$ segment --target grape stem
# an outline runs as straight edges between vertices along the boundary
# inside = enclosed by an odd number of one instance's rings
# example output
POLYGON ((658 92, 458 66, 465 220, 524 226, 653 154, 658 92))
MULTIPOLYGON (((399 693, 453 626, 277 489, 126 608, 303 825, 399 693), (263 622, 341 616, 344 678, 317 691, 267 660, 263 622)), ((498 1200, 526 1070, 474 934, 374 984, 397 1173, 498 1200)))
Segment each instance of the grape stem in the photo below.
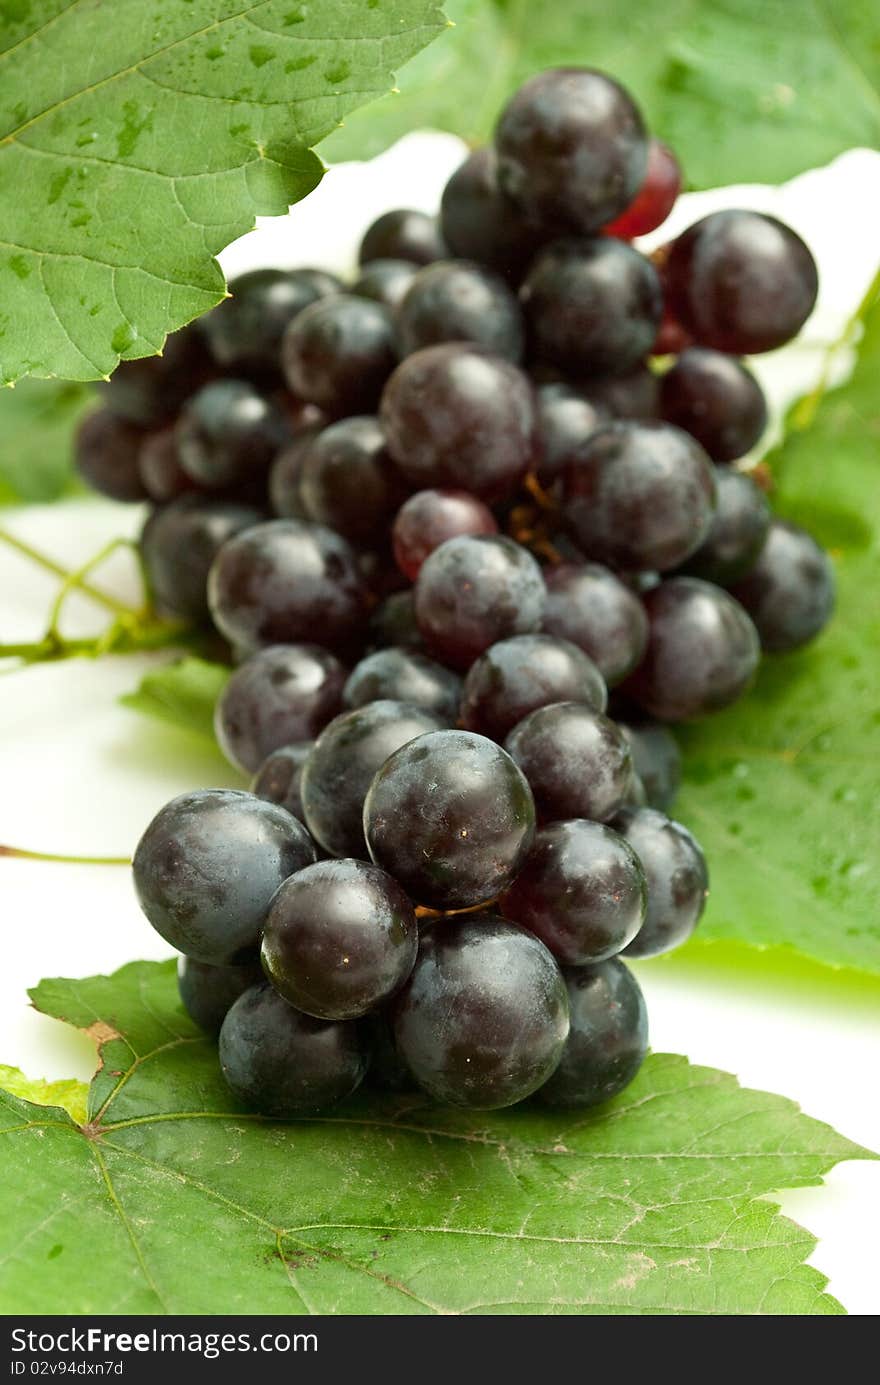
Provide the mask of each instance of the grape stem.
POLYGON ((70 864, 127 866, 131 866, 131 858, 125 857, 80 856, 30 850, 0 843, 0 857, 7 857, 28 860, 70 864))
POLYGON ((131 609, 113 597, 83 580, 81 575, 70 571, 48 556, 4 529, 0 529, 0 540, 40 567, 58 577, 62 578, 67 588, 78 590, 106 608, 117 613, 128 613, 131 609))

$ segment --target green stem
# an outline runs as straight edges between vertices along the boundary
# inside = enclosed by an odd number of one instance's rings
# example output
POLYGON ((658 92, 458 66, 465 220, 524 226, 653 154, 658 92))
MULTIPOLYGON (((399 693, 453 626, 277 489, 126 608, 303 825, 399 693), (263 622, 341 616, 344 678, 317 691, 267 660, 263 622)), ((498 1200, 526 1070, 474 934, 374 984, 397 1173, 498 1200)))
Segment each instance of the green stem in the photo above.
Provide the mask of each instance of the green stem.
POLYGON ((0 529, 0 541, 12 548, 28 559, 52 574, 63 579, 69 587, 74 587, 101 605, 119 615, 134 613, 131 608, 91 584, 86 582, 76 573, 72 573, 50 557, 4 529, 0 529))
POLYGON ((192 627, 180 622, 149 620, 136 623, 130 615, 111 625, 107 630, 95 637, 68 639, 51 630, 38 641, 15 643, 0 643, 0 660, 17 659, 27 665, 50 662, 73 657, 97 657, 106 653, 123 654, 156 649, 185 643, 192 633, 192 627))
POLYGON ((95 865, 131 866, 131 858, 125 857, 79 856, 37 851, 6 845, 0 844, 0 857, 6 857, 29 860, 70 864, 95 865))

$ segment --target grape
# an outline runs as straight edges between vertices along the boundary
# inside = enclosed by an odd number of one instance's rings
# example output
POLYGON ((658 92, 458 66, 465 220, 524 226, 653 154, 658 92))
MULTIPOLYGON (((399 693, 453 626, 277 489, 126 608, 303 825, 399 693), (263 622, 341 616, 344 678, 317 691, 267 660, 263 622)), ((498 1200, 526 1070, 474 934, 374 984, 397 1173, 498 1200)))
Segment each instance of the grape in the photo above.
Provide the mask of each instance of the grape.
POLYGON ((304 461, 311 444, 321 434, 321 425, 315 424, 302 429, 278 454, 271 467, 268 480, 268 490, 271 506, 276 515, 283 518, 308 519, 301 495, 301 486, 304 461))
POLYGON ((491 147, 474 150, 452 175, 444 188, 441 204, 441 227, 444 238, 455 255, 484 264, 515 283, 520 279, 546 235, 546 230, 523 216, 498 187, 496 155, 491 147))
POLYGON ((216 965, 241 964, 258 944, 271 899, 282 880, 315 860, 315 848, 305 828, 283 808, 242 791, 211 789, 183 794, 164 806, 148 826, 137 847, 133 862, 134 885, 142 910, 156 931, 173 947, 196 960, 216 965))
POLYGON ((802 239, 790 228, 774 218, 748 210, 724 210, 707 215, 678 237, 671 247, 665 273, 672 311, 700 344, 741 356, 771 350, 793 339, 812 312, 817 297, 818 279, 815 261, 802 239))
POLYGON ((259 768, 250 785, 250 791, 262 799, 278 804, 300 820, 305 819, 301 793, 301 779, 303 767, 312 749, 313 741, 303 741, 279 747, 270 753, 259 768))
POLYGON ((660 383, 658 377, 644 365, 638 365, 624 374, 593 377, 578 381, 577 388, 595 407, 608 413, 614 418, 648 420, 658 418, 660 411, 660 383))
POLYGON ((643 597, 649 621, 649 639, 644 661, 627 682, 625 690, 650 716, 662 721, 682 721, 698 718, 732 704, 749 688, 757 668, 760 650, 757 632, 743 607, 723 590, 696 578, 678 577, 662 582, 643 597))
POLYGON ((668 217, 681 190, 682 172, 677 159, 670 149, 658 140, 650 139, 644 179, 634 199, 622 214, 603 228, 604 234, 628 240, 645 235, 659 227, 668 217))
POLYGON ((336 647, 350 640, 363 618, 365 591, 351 548, 341 536, 323 526, 295 520, 274 520, 245 531, 224 545, 211 568, 208 585, 210 607, 217 627, 233 644, 253 648, 262 644, 289 643, 318 638, 326 647, 336 647))
POLYGON ((644 799, 644 806, 665 810, 675 798, 680 784, 681 774, 681 753, 676 740, 668 728, 660 724, 645 722, 630 724, 619 722, 619 726, 629 742, 636 776, 641 786, 644 799))
POLYGON ((423 650, 424 642, 416 621, 414 595, 410 589, 393 593, 381 601, 372 614, 370 622, 371 638, 374 643, 412 650, 423 650))
POLYGON ((465 681, 461 703, 461 724, 466 729, 478 732, 500 742, 527 714, 539 707, 565 701, 579 702, 598 712, 605 711, 607 692, 601 674, 591 659, 573 644, 549 635, 536 634, 518 636, 495 643, 472 664, 465 681))
POLYGON ((489 507, 467 491, 430 489, 417 492, 404 503, 394 521, 392 535, 395 558, 399 568, 411 581, 415 581, 426 558, 446 540, 464 535, 491 535, 497 533, 498 525, 489 507))
MULTIPOLYGON (((664 314, 654 343, 651 349, 651 356, 679 355, 693 345, 693 340, 691 336, 677 319, 667 303, 664 308, 664 314)), ((657 376, 652 377, 659 389, 659 380, 657 376)), ((664 282, 664 276, 661 271, 661 282, 664 282)))
POLYGON ((755 564, 744 578, 733 587, 733 594, 750 615, 757 629, 762 648, 769 653, 787 652, 800 647, 812 640, 828 622, 834 606, 835 588, 833 567, 828 556, 808 533, 796 525, 776 520, 770 526, 766 541, 755 564))
POLYGON ((393 310, 400 302, 410 285, 417 271, 416 266, 410 261, 402 259, 377 259, 369 262, 363 267, 358 278, 352 286, 351 293, 375 301, 393 310))
POLYGON ((301 313, 288 327, 282 340, 282 365, 287 383, 297 396, 336 416, 369 413, 375 409, 384 385, 396 362, 391 316, 385 305, 351 294, 341 294, 315 303, 301 313))
POLYGON ((609 687, 616 685, 638 666, 647 644, 648 626, 643 607, 635 594, 607 568, 596 563, 563 564, 547 569, 544 574, 547 593, 543 624, 545 632, 575 644, 593 660, 609 687))
POLYGON ((340 715, 330 722, 318 738, 303 771, 301 789, 305 818, 310 830, 326 852, 337 857, 368 858, 363 825, 364 801, 374 775, 393 753, 410 741, 440 727, 441 720, 422 708, 384 698, 340 715))
POLYGON ((365 1018, 363 1025, 367 1032, 371 1049, 371 1058, 366 1080, 367 1086, 388 1092, 412 1091, 415 1086, 414 1078, 397 1051, 389 1016, 390 1005, 387 1010, 380 1010, 365 1018))
POLYGON ((147 436, 141 443, 138 455, 138 468, 143 489, 153 502, 165 503, 195 488, 196 484, 183 470, 180 465, 174 427, 166 427, 147 436))
POLYGON ((704 347, 691 347, 683 352, 661 381, 661 411, 664 419, 684 429, 697 439, 715 462, 730 462, 742 456, 757 444, 767 424, 767 406, 762 389, 752 373, 734 357, 704 347))
POLYGON ((390 543, 387 541, 390 537, 386 528, 384 532, 371 536, 375 547, 361 547, 356 550, 356 559, 360 573, 372 597, 383 597, 389 594, 409 590, 409 584, 397 566, 390 543))
POLYGON ((259 650, 235 670, 217 701, 214 716, 215 735, 222 751, 232 764, 247 772, 256 771, 270 753, 289 743, 312 739, 340 709, 347 671, 334 655, 313 644, 278 644, 259 650))
POLYGON ((717 508, 709 530, 702 544, 690 557, 683 568, 687 573, 721 585, 729 585, 741 578, 753 568, 765 544, 771 521, 770 506, 764 493, 749 476, 725 467, 718 467, 716 473, 717 508))
POLYGON ((262 980, 262 969, 257 958, 238 966, 217 966, 199 962, 181 955, 178 960, 177 978, 180 997, 186 1011, 197 1026, 214 1038, 218 1035, 226 1014, 233 1004, 243 992, 262 980))
POLYGON ((241 504, 190 494, 181 497, 153 512, 147 520, 140 538, 140 551, 155 604, 163 613, 198 622, 206 622, 209 616, 207 588, 209 570, 219 550, 234 535, 259 523, 263 517, 257 509, 241 504))
POLYGON ((499 639, 540 630, 546 592, 540 568, 528 551, 506 537, 462 537, 448 540, 432 553, 422 566, 415 587, 415 607, 418 626, 430 649, 444 662, 463 669, 499 639))
POLYGON ((623 373, 635 366, 651 349, 662 315, 662 295, 659 277, 651 262, 626 243, 611 238, 557 240, 538 256, 520 288, 533 353, 542 361, 548 362, 575 376, 606 372, 623 373))
POLYGON ((364 804, 363 825, 371 859, 398 879, 408 894, 419 903, 441 909, 466 908, 492 900, 516 877, 531 843, 535 822, 532 796, 524 776, 506 752, 486 738, 465 731, 449 730, 427 733, 396 751, 375 774, 364 804))
POLYGON ((463 261, 441 261, 421 269, 416 275, 395 312, 395 330, 401 354, 410 354, 424 347, 448 341, 467 341, 481 345, 495 355, 517 363, 523 357, 525 338, 523 319, 516 296, 499 276, 479 265, 463 261))
POLYGON ((457 674, 416 652, 398 648, 377 650, 359 662, 348 679, 343 691, 343 701, 348 708, 359 708, 377 700, 390 699, 429 711, 443 723, 452 724, 457 720, 462 683, 457 674))
POLYGON ((421 487, 460 487, 491 502, 511 493, 532 462, 534 447, 534 405, 530 382, 513 364, 493 357, 473 345, 447 343, 423 349, 404 360, 391 375, 383 395, 380 411, 391 455, 412 484, 421 487))
POLYGON ((331 425, 310 440, 301 461, 299 495, 307 517, 327 525, 353 542, 366 542, 375 534, 386 530, 406 493, 404 482, 387 452, 384 435, 378 420, 371 415, 346 418, 331 425))
POLYGON ((422 212, 410 209, 397 209, 383 214, 368 228, 361 242, 358 259, 361 265, 380 259, 399 259, 422 265, 446 257, 447 251, 438 231, 436 219, 422 212))
POLYGON ((146 434, 142 428, 117 416, 106 409, 98 409, 88 414, 79 425, 74 439, 74 457, 77 470, 88 486, 103 495, 115 500, 129 502, 147 498, 139 467, 139 454, 146 434))
POLYGON ((276 372, 279 368, 281 341, 286 327, 306 307, 321 298, 339 293, 342 289, 341 281, 324 271, 306 268, 291 270, 264 268, 245 273, 229 284, 230 296, 199 321, 199 325, 215 360, 225 368, 276 372))
POLYGON ((629 843, 640 860, 647 882, 647 914, 641 930, 625 951, 625 955, 640 958, 658 955, 681 945, 692 933, 704 909, 708 891, 708 874, 704 856, 697 842, 688 830, 661 812, 648 808, 623 810, 613 825, 629 843))
POLYGON ((413 969, 418 949, 418 933, 413 906, 399 885, 385 871, 359 860, 318 861, 283 883, 274 897, 265 926, 261 953, 264 972, 281 995, 299 1010, 321 1019, 348 1019, 358 1017, 387 1001, 404 983, 413 969))
POLYGON ((605 411, 591 403, 583 394, 560 382, 541 384, 536 391, 538 453, 536 471, 537 478, 545 488, 552 487, 568 462, 586 440, 606 419, 605 411))
POLYGON ((623 962, 615 958, 592 967, 563 970, 570 1008, 570 1033, 557 1068, 537 1094, 542 1103, 563 1108, 588 1107, 607 1101, 628 1086, 636 1075, 646 1055, 648 1040, 647 1012, 641 990, 635 978, 623 962))
POLYGON ((176 425, 175 433, 180 463, 185 473, 200 485, 209 489, 221 489, 264 473, 289 436, 287 420, 279 408, 265 398, 250 384, 241 380, 220 380, 206 385, 189 400, 176 425))
POLYGON ((539 830, 521 872, 498 902, 503 915, 538 936, 560 963, 577 966, 604 961, 618 953, 635 938, 646 917, 647 887, 642 867, 633 849, 617 832, 601 824, 583 819, 555 822, 539 830))
POLYGON ((589 233, 608 223, 629 207, 644 180, 647 163, 647 140, 640 112, 622 87, 602 73, 585 68, 563 67, 545 70, 522 85, 503 109, 495 130, 499 186, 524 212, 539 221, 557 222, 579 233, 589 233))
POLYGON ((170 421, 187 398, 205 383, 211 372, 211 363, 199 331, 193 325, 168 335, 161 354, 134 360, 121 361, 108 381, 98 386, 102 403, 115 415, 132 423, 149 427, 170 421))
POLYGON ((611 819, 623 804, 629 790, 633 771, 629 743, 617 726, 605 716, 579 703, 569 701, 541 707, 530 713, 506 736, 505 747, 527 779, 534 795, 539 820, 545 822, 575 818, 585 818, 601 822, 611 819))
POLYGON ((559 1060, 570 1028, 566 992, 559 968, 542 942, 497 917, 439 920, 422 933, 419 956, 410 979, 393 1007, 396 1048, 420 1085, 435 1099, 473 1109, 495 1109, 511 1105, 530 1095, 550 1076, 559 1060))
POLYGON ((283 1118, 326 1108, 348 1097, 362 1081, 369 1060, 364 1036, 355 1022, 327 1022, 302 1014, 287 1003, 267 982, 248 989, 234 1004, 223 1023, 219 1041, 220 1064, 226 1081, 235 1096, 266 1116, 283 1118))

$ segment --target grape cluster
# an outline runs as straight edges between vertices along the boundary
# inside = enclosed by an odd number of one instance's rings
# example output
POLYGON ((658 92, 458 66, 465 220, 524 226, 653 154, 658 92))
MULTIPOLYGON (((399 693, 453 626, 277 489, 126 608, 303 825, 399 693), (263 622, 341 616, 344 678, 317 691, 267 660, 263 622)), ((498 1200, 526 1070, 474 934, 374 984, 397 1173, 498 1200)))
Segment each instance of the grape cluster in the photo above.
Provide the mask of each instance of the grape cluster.
POLYGON ((181 953, 180 996, 196 1022, 219 1037, 221 1068, 236 1095, 273 1117, 314 1110, 346 1097, 363 1079, 390 1089, 416 1084, 436 1099, 471 1108, 501 1108, 530 1096, 564 1107, 602 1102, 632 1080, 647 1047, 645 1003, 624 958, 656 956, 685 941, 699 921, 709 886, 705 859, 691 833, 667 816, 679 782, 679 751, 668 726, 728 707, 751 685, 761 653, 796 649, 820 631, 834 603, 830 562, 808 533, 777 520, 746 461, 767 423, 763 391, 740 355, 776 348, 796 335, 816 301, 816 269, 807 246, 781 222, 746 210, 710 214, 649 258, 631 242, 664 222, 682 183, 675 155, 648 135, 630 95, 603 73, 576 68, 551 70, 524 84, 500 115, 493 146, 473 152, 447 183, 438 219, 405 209, 381 216, 362 240, 358 278, 348 285, 318 270, 260 271, 234 281, 230 299, 170 342, 163 358, 122 365, 79 437, 80 468, 96 487, 120 499, 151 499, 141 550, 157 603, 176 616, 213 623, 236 666, 215 710, 218 741, 232 763, 253 778, 250 791, 203 790, 172 801, 147 828, 133 862, 138 897, 151 924, 181 953))

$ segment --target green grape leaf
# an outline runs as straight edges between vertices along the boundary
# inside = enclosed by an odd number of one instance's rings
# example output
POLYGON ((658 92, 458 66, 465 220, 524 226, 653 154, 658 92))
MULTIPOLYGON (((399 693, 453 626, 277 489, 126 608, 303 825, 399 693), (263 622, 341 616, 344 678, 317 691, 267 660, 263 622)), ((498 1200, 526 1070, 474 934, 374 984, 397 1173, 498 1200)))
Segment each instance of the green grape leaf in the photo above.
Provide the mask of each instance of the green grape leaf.
POLYGON ((528 1108, 486 1114, 437 1109, 418 1096, 361 1096, 321 1118, 271 1123, 242 1110, 223 1085, 214 1045, 195 1030, 177 1000, 173 963, 132 963, 110 977, 43 981, 31 995, 38 1009, 88 1031, 100 1046, 101 1064, 90 1088, 88 1122, 80 1125, 61 1109, 0 1095, 6 1171, 0 1191, 0 1297, 9 1312, 359 1314, 834 1314, 844 1311, 825 1291, 823 1275, 804 1264, 815 1240, 764 1198, 779 1188, 814 1185, 840 1160, 874 1157, 777 1096, 741 1089, 730 1075, 669 1055, 652 1055, 631 1088, 601 1111, 559 1114, 528 1108))
POLYGON ((213 740, 214 736, 213 723, 214 707, 230 674, 230 669, 226 666, 195 657, 186 657, 146 673, 135 690, 120 697, 120 702, 135 711, 213 740))
POLYGON ((95 398, 89 386, 72 382, 22 380, 16 388, 0 391, 0 503, 42 503, 56 499, 76 488, 72 464, 72 438, 76 427, 95 398))
POLYGON ((816 642, 797 654, 765 658, 755 690, 734 708, 682 733, 685 782, 674 812, 698 834, 708 858, 713 892, 698 936, 764 946, 785 944, 821 962, 880 973, 880 802, 877 791, 880 738, 877 679, 880 644, 880 436, 880 298, 866 312, 856 368, 846 385, 793 407, 784 443, 767 460, 776 480, 775 507, 782 515, 806 526, 833 555, 838 581, 838 610, 830 626, 816 642))
POLYGON ((880 144, 880 11, 855 0, 801 0, 795 10, 783 0, 644 0, 622 12, 603 0, 544 0, 539 12, 525 0, 453 0, 445 7, 457 26, 449 37, 417 57, 400 79, 401 96, 390 96, 348 121, 327 143, 323 152, 331 159, 371 156, 412 128, 433 127, 453 131, 471 142, 484 142, 504 101, 523 80, 546 66, 580 64, 604 68, 623 82, 637 98, 652 129, 675 148, 683 163, 689 186, 699 188, 735 182, 778 182, 827 161, 851 146, 880 144))
POLYGON ((88 1119, 88 1085, 75 1079, 64 1079, 51 1082, 41 1079, 30 1079, 18 1069, 4 1064, 0 1064, 0 1090, 29 1103, 41 1106, 57 1106, 66 1112, 77 1125, 84 1125, 88 1119))
POLYGON ((214 254, 253 226, 255 214, 278 214, 316 187, 324 167, 312 150, 353 108, 392 88, 395 70, 445 27, 444 17, 430 0, 325 0, 319 5, 287 0, 123 0, 33 0, 0 7, 0 384, 28 373, 83 381, 107 375, 120 360, 159 352, 166 335, 222 299, 226 287, 214 254))

